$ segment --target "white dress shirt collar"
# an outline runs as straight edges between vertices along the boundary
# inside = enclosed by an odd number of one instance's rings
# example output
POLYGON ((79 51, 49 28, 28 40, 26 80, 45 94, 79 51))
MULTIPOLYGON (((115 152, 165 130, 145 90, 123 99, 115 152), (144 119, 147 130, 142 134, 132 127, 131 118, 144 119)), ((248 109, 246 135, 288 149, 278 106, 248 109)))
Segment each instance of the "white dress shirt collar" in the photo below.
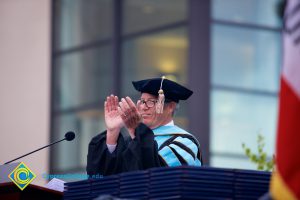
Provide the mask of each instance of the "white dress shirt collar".
POLYGON ((164 125, 165 126, 174 126, 174 121, 172 119, 170 122, 164 125))

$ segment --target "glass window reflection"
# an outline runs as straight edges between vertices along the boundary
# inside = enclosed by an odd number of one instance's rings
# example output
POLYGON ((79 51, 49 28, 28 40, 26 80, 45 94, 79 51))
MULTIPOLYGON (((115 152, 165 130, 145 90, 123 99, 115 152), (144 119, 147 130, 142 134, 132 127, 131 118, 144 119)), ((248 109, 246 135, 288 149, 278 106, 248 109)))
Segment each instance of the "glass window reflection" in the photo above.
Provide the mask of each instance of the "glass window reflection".
POLYGON ((275 137, 276 132, 277 110, 277 97, 251 94, 246 94, 226 91, 218 90, 213 90, 211 94, 211 111, 212 115, 211 122, 211 148, 212 152, 232 153, 244 155, 244 151, 242 148, 242 143, 244 143, 253 150, 257 150, 257 135, 260 134, 264 136, 266 144, 265 149, 269 157, 274 154, 275 137))
POLYGON ((252 29, 244 29, 219 25, 213 25, 212 30, 212 82, 214 85, 218 85, 248 89, 261 90, 272 92, 278 92, 279 80, 281 57, 280 34, 275 32, 264 31, 252 29))
POLYGON ((142 31, 173 23, 187 19, 186 18, 187 4, 187 0, 163 0, 165 1, 157 0, 123 0, 124 11, 123 20, 124 20, 123 27, 123 33, 126 34, 133 33, 138 31, 142 31))
POLYGON ((273 27, 280 27, 280 21, 277 15, 277 5, 280 0, 221 0, 213 0, 212 7, 212 15, 213 19, 227 20, 235 22, 262 25, 273 27))
POLYGON ((123 47, 123 59, 124 73, 122 88, 125 94, 134 94, 135 92, 131 86, 131 80, 144 79, 151 77, 158 77, 162 75, 167 75, 182 84, 186 84, 187 76, 186 70, 187 68, 187 49, 188 45, 186 33, 186 28, 179 28, 174 30, 162 32, 141 37, 135 39, 125 40, 123 47))
POLYGON ((103 110, 91 109, 90 110, 57 116, 54 121, 54 132, 57 133, 52 135, 54 136, 53 140, 58 140, 64 137, 64 134, 69 131, 73 131, 77 134, 74 140, 70 142, 66 142, 62 145, 58 145, 53 148, 53 153, 54 157, 53 161, 55 164, 54 170, 58 172, 65 170, 72 170, 81 168, 83 169, 86 165, 87 151, 87 147, 92 137, 105 130, 103 115, 103 110))
POLYGON ((56 76, 55 89, 55 109, 65 109, 78 106, 85 104, 92 103, 103 99, 111 92, 112 88, 112 79, 110 78, 112 74, 111 68, 112 64, 111 51, 111 46, 104 46, 106 47, 97 48, 84 51, 63 56, 56 59, 56 71, 55 78, 56 76))
POLYGON ((257 168, 255 164, 250 161, 249 161, 247 157, 243 158, 236 157, 238 158, 230 157, 225 157, 220 155, 216 155, 212 154, 211 159, 211 165, 214 166, 225 168, 236 169, 246 169, 257 170, 257 168))
POLYGON ((112 6, 113 0, 61 0, 54 4, 55 8, 56 21, 55 26, 56 33, 55 46, 57 50, 65 49, 88 43, 97 40, 110 38, 112 34, 112 6))

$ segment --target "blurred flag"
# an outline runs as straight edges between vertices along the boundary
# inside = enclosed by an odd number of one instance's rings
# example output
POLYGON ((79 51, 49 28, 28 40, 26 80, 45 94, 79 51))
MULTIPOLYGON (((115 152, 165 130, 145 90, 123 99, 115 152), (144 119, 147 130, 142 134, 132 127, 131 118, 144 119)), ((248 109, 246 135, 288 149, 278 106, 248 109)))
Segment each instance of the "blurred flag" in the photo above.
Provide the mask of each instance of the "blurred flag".
POLYGON ((291 199, 300 199, 300 0, 288 0, 285 10, 284 17, 285 26, 283 33, 283 44, 284 50, 283 65, 283 69, 281 77, 280 100, 279 109, 279 116, 277 133, 276 154, 276 162, 277 168, 275 173, 273 173, 271 183, 271 194, 274 199, 282 199, 286 200, 291 199))

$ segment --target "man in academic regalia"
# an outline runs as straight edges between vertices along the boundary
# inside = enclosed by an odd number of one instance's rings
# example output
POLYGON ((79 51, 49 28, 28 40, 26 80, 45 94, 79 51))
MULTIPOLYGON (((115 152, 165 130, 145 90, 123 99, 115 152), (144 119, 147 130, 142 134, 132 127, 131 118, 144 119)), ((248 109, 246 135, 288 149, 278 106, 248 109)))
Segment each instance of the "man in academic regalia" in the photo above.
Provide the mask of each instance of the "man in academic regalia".
POLYGON ((192 95, 192 91, 174 82, 163 77, 133 82, 134 88, 141 93, 141 97, 136 106, 130 97, 122 98, 119 103, 118 97, 113 95, 108 96, 104 104, 106 131, 94 137, 91 141, 89 145, 87 160, 87 172, 90 176, 95 174, 108 175, 137 170, 144 170, 149 168, 165 166, 177 166, 184 165, 201 166, 202 162, 202 158, 199 143, 193 135, 175 125, 174 126, 173 116, 179 100, 186 100, 192 95), (120 130, 124 127, 127 129, 130 137, 124 135, 120 130))

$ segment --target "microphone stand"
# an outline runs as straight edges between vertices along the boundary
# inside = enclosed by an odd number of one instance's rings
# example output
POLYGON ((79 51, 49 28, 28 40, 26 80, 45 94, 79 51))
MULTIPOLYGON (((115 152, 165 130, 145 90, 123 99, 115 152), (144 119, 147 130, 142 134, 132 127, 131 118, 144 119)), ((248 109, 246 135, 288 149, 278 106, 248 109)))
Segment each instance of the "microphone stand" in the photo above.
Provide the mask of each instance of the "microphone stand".
POLYGON ((63 139, 62 139, 58 141, 57 141, 45 146, 31 152, 17 158, 12 160, 5 163, 3 164, 5 165, 10 163, 14 161, 24 157, 33 153, 40 150, 52 145, 62 141, 67 139, 65 138, 63 139))

